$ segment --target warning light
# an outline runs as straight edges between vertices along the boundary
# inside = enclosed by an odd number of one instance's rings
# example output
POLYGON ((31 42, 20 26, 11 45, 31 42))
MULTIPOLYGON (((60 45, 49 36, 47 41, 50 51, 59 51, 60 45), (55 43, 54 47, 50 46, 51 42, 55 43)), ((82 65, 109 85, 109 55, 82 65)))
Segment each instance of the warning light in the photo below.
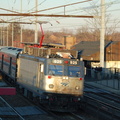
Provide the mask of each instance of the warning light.
POLYGON ((49 79, 51 79, 51 76, 48 76, 49 79))
POLYGON ((83 78, 79 78, 79 80, 83 80, 83 78))
POLYGON ((64 61, 65 64, 68 64, 68 61, 64 61))

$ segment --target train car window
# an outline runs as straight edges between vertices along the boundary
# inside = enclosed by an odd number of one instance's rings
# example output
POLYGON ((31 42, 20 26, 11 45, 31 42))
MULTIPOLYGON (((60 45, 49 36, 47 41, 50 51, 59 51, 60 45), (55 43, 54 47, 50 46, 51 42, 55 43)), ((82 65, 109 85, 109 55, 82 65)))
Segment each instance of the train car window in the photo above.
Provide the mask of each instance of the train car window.
POLYGON ((8 49, 12 49, 10 46, 8 49))
POLYGON ((12 48, 12 50, 16 50, 16 48, 12 48))
POLYGON ((68 74, 69 76, 78 77, 80 76, 80 67, 76 66, 68 66, 68 74))
POLYGON ((59 65, 49 65, 48 74, 51 75, 63 75, 63 66, 59 65))
POLYGON ((21 51, 23 49, 19 49, 16 51, 21 51))

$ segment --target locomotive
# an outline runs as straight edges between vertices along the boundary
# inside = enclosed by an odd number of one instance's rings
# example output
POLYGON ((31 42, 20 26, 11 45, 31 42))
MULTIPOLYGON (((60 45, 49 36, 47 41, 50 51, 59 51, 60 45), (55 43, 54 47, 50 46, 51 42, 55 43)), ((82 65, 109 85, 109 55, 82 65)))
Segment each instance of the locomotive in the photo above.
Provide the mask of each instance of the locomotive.
POLYGON ((11 47, 7 47, 1 48, 0 53, 0 70, 6 79, 10 82, 16 85, 26 97, 35 101, 36 101, 45 106, 50 110, 57 111, 72 111, 76 110, 83 94, 84 78, 84 62, 76 57, 78 56, 77 51, 63 49, 53 48, 43 48, 29 47, 27 44, 23 49, 11 47))

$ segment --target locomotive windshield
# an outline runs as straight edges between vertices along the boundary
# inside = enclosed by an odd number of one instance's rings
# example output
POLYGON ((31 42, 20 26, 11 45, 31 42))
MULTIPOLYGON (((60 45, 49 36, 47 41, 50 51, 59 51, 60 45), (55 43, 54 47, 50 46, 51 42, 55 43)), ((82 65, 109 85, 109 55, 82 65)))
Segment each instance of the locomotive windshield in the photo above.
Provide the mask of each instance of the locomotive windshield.
POLYGON ((71 77, 79 77, 80 75, 80 67, 78 66, 69 66, 55 65, 49 65, 48 74, 51 75, 61 75, 59 76, 67 75, 71 77), (66 67, 67 69, 64 71, 64 70, 66 67), (67 71, 66 72, 66 70, 67 70, 67 71), (65 72, 65 73, 64 74, 64 72, 65 72))
POLYGON ((49 65, 49 72, 48 70, 49 75, 63 75, 63 66, 59 65, 49 65))
POLYGON ((76 66, 69 66, 68 69, 68 76, 70 76, 79 77, 80 75, 80 67, 76 66))

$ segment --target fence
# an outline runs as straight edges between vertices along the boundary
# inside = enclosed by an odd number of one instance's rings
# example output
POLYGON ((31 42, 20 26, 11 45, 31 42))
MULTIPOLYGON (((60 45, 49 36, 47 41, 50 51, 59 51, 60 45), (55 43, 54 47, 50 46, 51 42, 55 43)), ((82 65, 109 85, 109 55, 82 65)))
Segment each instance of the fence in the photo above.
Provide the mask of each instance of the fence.
POLYGON ((104 86, 110 87, 114 89, 120 90, 120 68, 101 68, 103 69, 99 68, 92 68, 90 69, 86 69, 86 73, 85 78, 86 81, 91 81, 95 82, 99 84, 106 85, 104 86))

